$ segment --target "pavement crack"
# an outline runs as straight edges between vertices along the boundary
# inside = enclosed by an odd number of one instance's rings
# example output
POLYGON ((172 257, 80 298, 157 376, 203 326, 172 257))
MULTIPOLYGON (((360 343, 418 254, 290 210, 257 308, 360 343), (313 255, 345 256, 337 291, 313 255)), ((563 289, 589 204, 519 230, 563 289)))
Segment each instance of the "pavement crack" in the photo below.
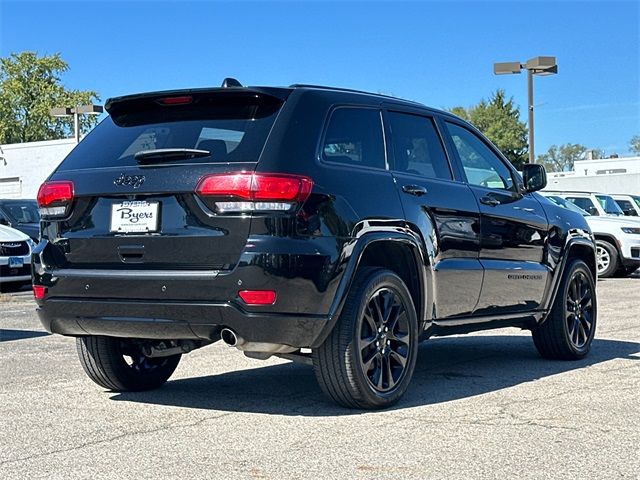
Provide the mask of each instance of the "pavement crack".
POLYGON ((200 419, 194 422, 186 424, 173 424, 146 430, 141 430, 132 432, 128 432, 105 439, 86 442, 76 446, 54 450, 38 454, 31 455, 15 459, 0 461, 0 466, 10 465, 16 463, 27 461, 61 453, 71 452, 98 445, 107 444, 124 438, 170 430, 174 429, 195 427, 209 420, 215 420, 233 414, 229 412, 200 419))

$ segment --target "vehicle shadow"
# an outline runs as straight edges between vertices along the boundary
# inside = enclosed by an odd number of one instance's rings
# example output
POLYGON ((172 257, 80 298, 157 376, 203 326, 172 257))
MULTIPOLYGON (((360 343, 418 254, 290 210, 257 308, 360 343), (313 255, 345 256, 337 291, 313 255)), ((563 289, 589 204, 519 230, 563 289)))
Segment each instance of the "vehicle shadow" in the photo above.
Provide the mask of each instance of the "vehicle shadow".
POLYGON ((33 338, 50 335, 48 332, 40 331, 25 330, 5 329, 0 329, 0 342, 12 341, 17 340, 33 338))
MULTIPOLYGON (((432 339, 421 345, 415 373, 408 391, 395 409, 440 403, 479 395, 615 359, 640 359, 632 355, 640 352, 640 343, 606 340, 595 340, 590 355, 584 360, 572 362, 544 360, 538 355, 529 336, 471 336, 432 339)), ((289 363, 227 373, 219 375, 170 381, 161 389, 149 392, 114 394, 113 400, 221 411, 310 416, 331 416, 352 414, 358 412, 338 407, 324 397, 316 381, 312 368, 304 365, 289 363)))

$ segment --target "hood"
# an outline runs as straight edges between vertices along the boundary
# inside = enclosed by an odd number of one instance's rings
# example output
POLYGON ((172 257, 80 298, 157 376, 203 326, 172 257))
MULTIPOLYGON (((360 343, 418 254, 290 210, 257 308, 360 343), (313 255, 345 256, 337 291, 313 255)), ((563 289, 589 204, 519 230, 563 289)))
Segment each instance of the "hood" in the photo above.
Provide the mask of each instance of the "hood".
POLYGON ((629 217, 607 216, 589 216, 584 218, 586 218, 589 225, 603 225, 624 227, 637 228, 640 226, 640 219, 634 219, 629 217))
POLYGON ((0 242, 12 242, 25 241, 29 239, 28 235, 25 234, 13 228, 2 225, 0 225, 0 242))

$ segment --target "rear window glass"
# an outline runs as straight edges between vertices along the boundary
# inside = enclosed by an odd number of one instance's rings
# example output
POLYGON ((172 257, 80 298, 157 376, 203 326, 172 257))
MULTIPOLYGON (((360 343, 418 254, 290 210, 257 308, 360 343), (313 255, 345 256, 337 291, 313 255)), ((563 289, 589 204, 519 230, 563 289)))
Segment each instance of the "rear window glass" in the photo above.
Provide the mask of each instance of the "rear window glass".
POLYGON ((164 160, 160 163, 202 163, 257 162, 282 103, 256 103, 255 98, 247 100, 255 103, 239 103, 237 97, 231 105, 224 100, 216 102, 215 98, 195 106, 160 106, 140 109, 132 112, 118 112, 116 118, 108 117, 97 126, 90 133, 64 160, 58 170, 70 170, 91 168, 131 166, 138 165, 134 155, 139 152, 160 149, 195 149, 209 151, 209 156, 192 158, 164 160))
POLYGON ((385 169, 385 155, 380 112, 376 109, 342 107, 333 111, 324 140, 322 151, 323 160, 330 162, 358 166, 371 167, 385 169))

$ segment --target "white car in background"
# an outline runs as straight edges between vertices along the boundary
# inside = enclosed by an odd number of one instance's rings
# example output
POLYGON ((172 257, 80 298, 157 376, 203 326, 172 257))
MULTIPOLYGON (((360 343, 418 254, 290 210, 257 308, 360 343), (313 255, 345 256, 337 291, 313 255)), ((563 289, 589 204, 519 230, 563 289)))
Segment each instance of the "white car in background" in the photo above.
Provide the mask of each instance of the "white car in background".
MULTIPOLYGON (((569 201, 584 210, 589 214, 594 216, 619 217, 623 217, 626 215, 616 202, 611 195, 601 193, 572 191, 561 191, 545 190, 540 193, 559 196, 569 201)), ((637 224, 640 224, 640 218, 628 217, 627 219, 637 224)))
POLYGON ((0 224, 0 291, 12 288, 17 288, 31 282, 31 255, 34 244, 29 236, 15 229, 0 224))
POLYGON ((584 216, 596 239, 597 267, 599 277, 605 278, 617 275, 624 276, 629 275, 640 267, 640 223, 632 218, 621 216, 596 216, 590 214, 570 201, 555 193, 541 192, 544 196, 554 203, 565 208, 576 211, 584 216))

